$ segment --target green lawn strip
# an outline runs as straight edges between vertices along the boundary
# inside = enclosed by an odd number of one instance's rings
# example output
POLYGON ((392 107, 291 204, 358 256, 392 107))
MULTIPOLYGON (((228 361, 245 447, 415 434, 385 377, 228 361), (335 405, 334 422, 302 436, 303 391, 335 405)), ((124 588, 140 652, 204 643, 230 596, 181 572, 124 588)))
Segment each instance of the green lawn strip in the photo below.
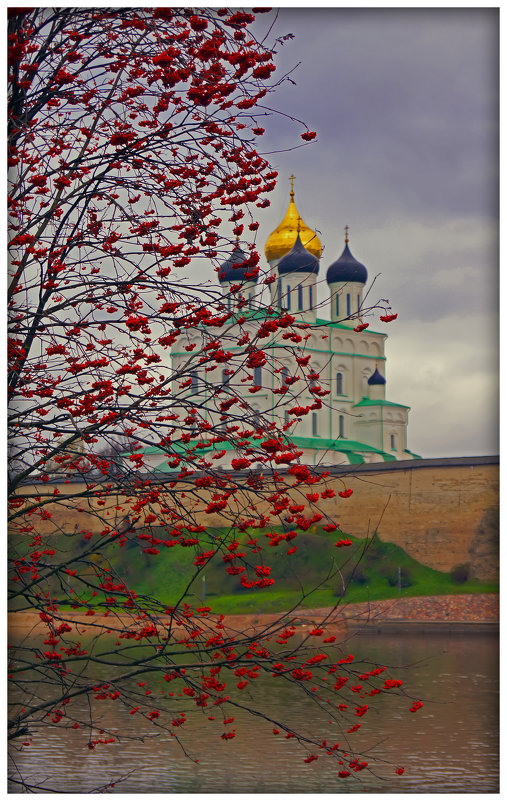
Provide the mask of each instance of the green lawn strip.
MULTIPOLYGON (((318 590, 302 599, 300 593, 293 591, 281 591, 275 592, 267 589, 251 592, 242 595, 224 595, 208 599, 214 612, 222 614, 265 613, 284 611, 298 605, 307 608, 333 607, 338 601, 336 594, 327 589, 318 590)), ((420 586, 402 589, 400 593, 389 587, 382 587, 377 591, 372 588, 362 588, 356 591, 354 587, 344 595, 342 603, 355 603, 394 599, 401 597, 410 597, 461 594, 490 593, 498 593, 498 585, 493 583, 469 582, 465 585, 455 586, 426 590, 420 586)))
MULTIPOLYGON (((195 570, 194 559, 201 550, 213 550, 213 544, 222 541, 227 531, 220 529, 209 529, 203 548, 157 545, 159 555, 145 553, 146 541, 132 541, 119 549, 117 542, 111 542, 97 561, 111 566, 111 573, 123 578, 129 587, 141 596, 149 596, 171 606, 186 594, 185 600, 192 605, 207 604, 218 613, 280 612, 299 604, 308 608, 333 606, 340 598, 349 603, 418 596, 498 592, 498 583, 471 579, 458 584, 449 573, 437 571, 420 563, 395 544, 382 541, 376 535, 369 541, 349 536, 341 532, 326 533, 318 529, 313 533, 299 533, 295 539, 272 548, 263 532, 255 531, 251 535, 263 549, 254 555, 246 544, 251 534, 241 535, 236 553, 245 553, 245 561, 236 558, 231 564, 241 565, 248 561, 247 575, 251 579, 255 579, 254 565, 270 565, 275 584, 265 588, 246 589, 241 586, 240 575, 230 576, 225 571, 227 564, 222 557, 230 552, 224 548, 205 564, 189 585, 195 570), (336 548, 335 542, 350 538, 352 546, 336 548), (298 549, 290 555, 286 552, 295 545, 298 549)), ((78 555, 84 545, 80 538, 67 537, 54 558, 63 560, 70 555, 78 555)), ((80 599, 93 606, 93 599, 87 591, 78 593, 80 599)), ((168 536, 162 529, 151 529, 151 534, 163 540, 168 536)), ((96 608, 98 612, 105 601, 98 595, 96 608)))

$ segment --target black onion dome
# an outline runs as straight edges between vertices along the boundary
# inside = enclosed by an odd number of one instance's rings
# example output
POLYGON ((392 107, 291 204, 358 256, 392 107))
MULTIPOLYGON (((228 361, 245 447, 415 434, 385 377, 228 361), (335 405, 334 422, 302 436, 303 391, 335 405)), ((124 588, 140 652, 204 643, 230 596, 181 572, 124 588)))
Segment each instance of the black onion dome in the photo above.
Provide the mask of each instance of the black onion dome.
POLYGON ((386 381, 385 377, 380 374, 377 367, 374 372, 367 381, 368 385, 385 385, 386 381))
POLYGON ((351 253, 348 244, 346 242, 343 252, 339 258, 328 267, 326 279, 328 284, 336 282, 353 282, 366 283, 367 279, 367 271, 364 265, 357 261, 351 253))
POLYGON ((220 282, 228 281, 241 282, 246 280, 250 282, 257 282, 257 276, 245 278, 248 272, 252 272, 252 268, 248 266, 240 267, 234 266, 240 264, 245 261, 248 257, 240 247, 236 245, 230 257, 221 264, 218 274, 218 278, 220 282))
POLYGON ((318 274, 319 270, 319 259, 306 249, 302 242, 298 233, 296 240, 291 250, 279 260, 277 267, 279 276, 280 275, 296 272, 303 273, 309 273, 318 274))

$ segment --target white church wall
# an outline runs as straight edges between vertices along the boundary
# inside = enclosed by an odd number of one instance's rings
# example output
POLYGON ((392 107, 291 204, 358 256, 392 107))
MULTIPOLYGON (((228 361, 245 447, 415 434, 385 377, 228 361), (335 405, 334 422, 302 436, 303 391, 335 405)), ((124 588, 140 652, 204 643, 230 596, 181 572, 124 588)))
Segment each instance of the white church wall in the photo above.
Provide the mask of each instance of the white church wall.
POLYGON ((329 285, 330 293, 329 308, 330 318, 332 322, 339 322, 348 327, 353 327, 357 325, 360 320, 360 311, 362 304, 362 295, 363 285, 358 282, 334 282, 329 285), (352 315, 351 319, 347 319, 349 315, 352 315))
POLYGON ((330 384, 331 386, 331 397, 339 399, 350 394, 352 387, 351 388, 350 365, 341 360, 333 365, 330 384), (338 374, 341 374, 341 381, 338 383, 338 374), (341 392, 337 391, 340 389, 338 384, 341 383, 341 392))
POLYGON ((406 439, 406 427, 405 423, 393 421, 384 425, 384 450, 388 453, 392 453, 400 459, 407 446, 406 439), (394 437, 394 449, 392 445, 391 437, 394 437))
POLYGON ((369 389, 368 380, 373 373, 375 368, 373 362, 366 365, 362 359, 357 372, 357 381, 355 389, 355 398, 357 403, 364 397, 369 397, 369 389))
POLYGON ((356 418, 355 427, 358 441, 379 449, 383 450, 383 444, 380 424, 376 418, 360 416, 362 417, 356 418))
POLYGON ((316 275, 311 273, 295 273, 279 276, 276 271, 276 281, 271 285, 272 297, 272 305, 281 309, 285 309, 298 320, 306 322, 315 322, 317 307, 317 298, 316 275))

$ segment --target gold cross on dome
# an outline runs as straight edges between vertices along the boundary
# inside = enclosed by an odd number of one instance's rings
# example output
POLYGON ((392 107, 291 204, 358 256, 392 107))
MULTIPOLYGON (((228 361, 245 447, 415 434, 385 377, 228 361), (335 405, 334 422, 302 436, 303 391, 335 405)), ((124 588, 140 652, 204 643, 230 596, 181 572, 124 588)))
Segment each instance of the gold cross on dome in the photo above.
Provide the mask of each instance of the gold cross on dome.
POLYGON ((295 176, 292 174, 289 178, 289 179, 291 182, 291 197, 295 196, 294 195, 294 184, 295 176))
POLYGON ((348 243, 349 241, 348 233, 349 231, 349 226, 347 225, 346 224, 344 228, 345 232, 345 242, 348 243))

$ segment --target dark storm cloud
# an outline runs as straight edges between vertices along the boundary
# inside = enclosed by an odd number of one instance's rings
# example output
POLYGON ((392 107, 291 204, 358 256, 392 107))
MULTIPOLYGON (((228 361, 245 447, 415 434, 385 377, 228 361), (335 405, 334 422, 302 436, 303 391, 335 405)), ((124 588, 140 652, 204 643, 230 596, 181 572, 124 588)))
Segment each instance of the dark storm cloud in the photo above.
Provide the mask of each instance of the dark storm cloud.
MULTIPOLYGON (((287 84, 276 92, 276 106, 303 119, 319 132, 319 154, 304 154, 310 171, 313 162, 339 168, 340 181, 365 183, 372 206, 385 207, 386 197, 391 209, 409 210, 413 213, 489 213, 496 199, 491 187, 492 152, 496 148, 497 90, 497 38, 495 9, 377 9, 281 9, 278 30, 293 32, 296 39, 278 50, 281 71, 300 59, 302 65, 292 76, 298 85, 287 84)), ((286 125, 277 137, 277 124, 271 131, 271 139, 276 146, 287 142, 286 125)))
MULTIPOLYGON (((283 217, 288 204, 289 174, 296 173, 296 203, 305 221, 319 232, 324 249, 318 298, 327 305, 326 267, 343 251, 343 225, 351 225, 351 251, 368 269, 370 281, 378 274, 369 299, 388 298, 400 318, 389 329, 388 398, 412 405, 408 445, 424 456, 493 453, 496 449, 495 410, 498 373, 496 357, 498 274, 498 27, 497 8, 399 9, 281 8, 276 34, 293 33, 295 38, 278 48, 279 75, 301 61, 300 68, 290 76, 297 84, 284 83, 265 102, 317 129, 318 141, 288 152, 275 152, 269 157, 281 176, 269 209, 262 214, 258 241, 260 246, 283 217), (474 381, 470 382, 467 364, 473 370, 474 381)), ((301 144, 301 130, 286 119, 274 117, 266 122, 265 151, 280 151, 301 144)))

